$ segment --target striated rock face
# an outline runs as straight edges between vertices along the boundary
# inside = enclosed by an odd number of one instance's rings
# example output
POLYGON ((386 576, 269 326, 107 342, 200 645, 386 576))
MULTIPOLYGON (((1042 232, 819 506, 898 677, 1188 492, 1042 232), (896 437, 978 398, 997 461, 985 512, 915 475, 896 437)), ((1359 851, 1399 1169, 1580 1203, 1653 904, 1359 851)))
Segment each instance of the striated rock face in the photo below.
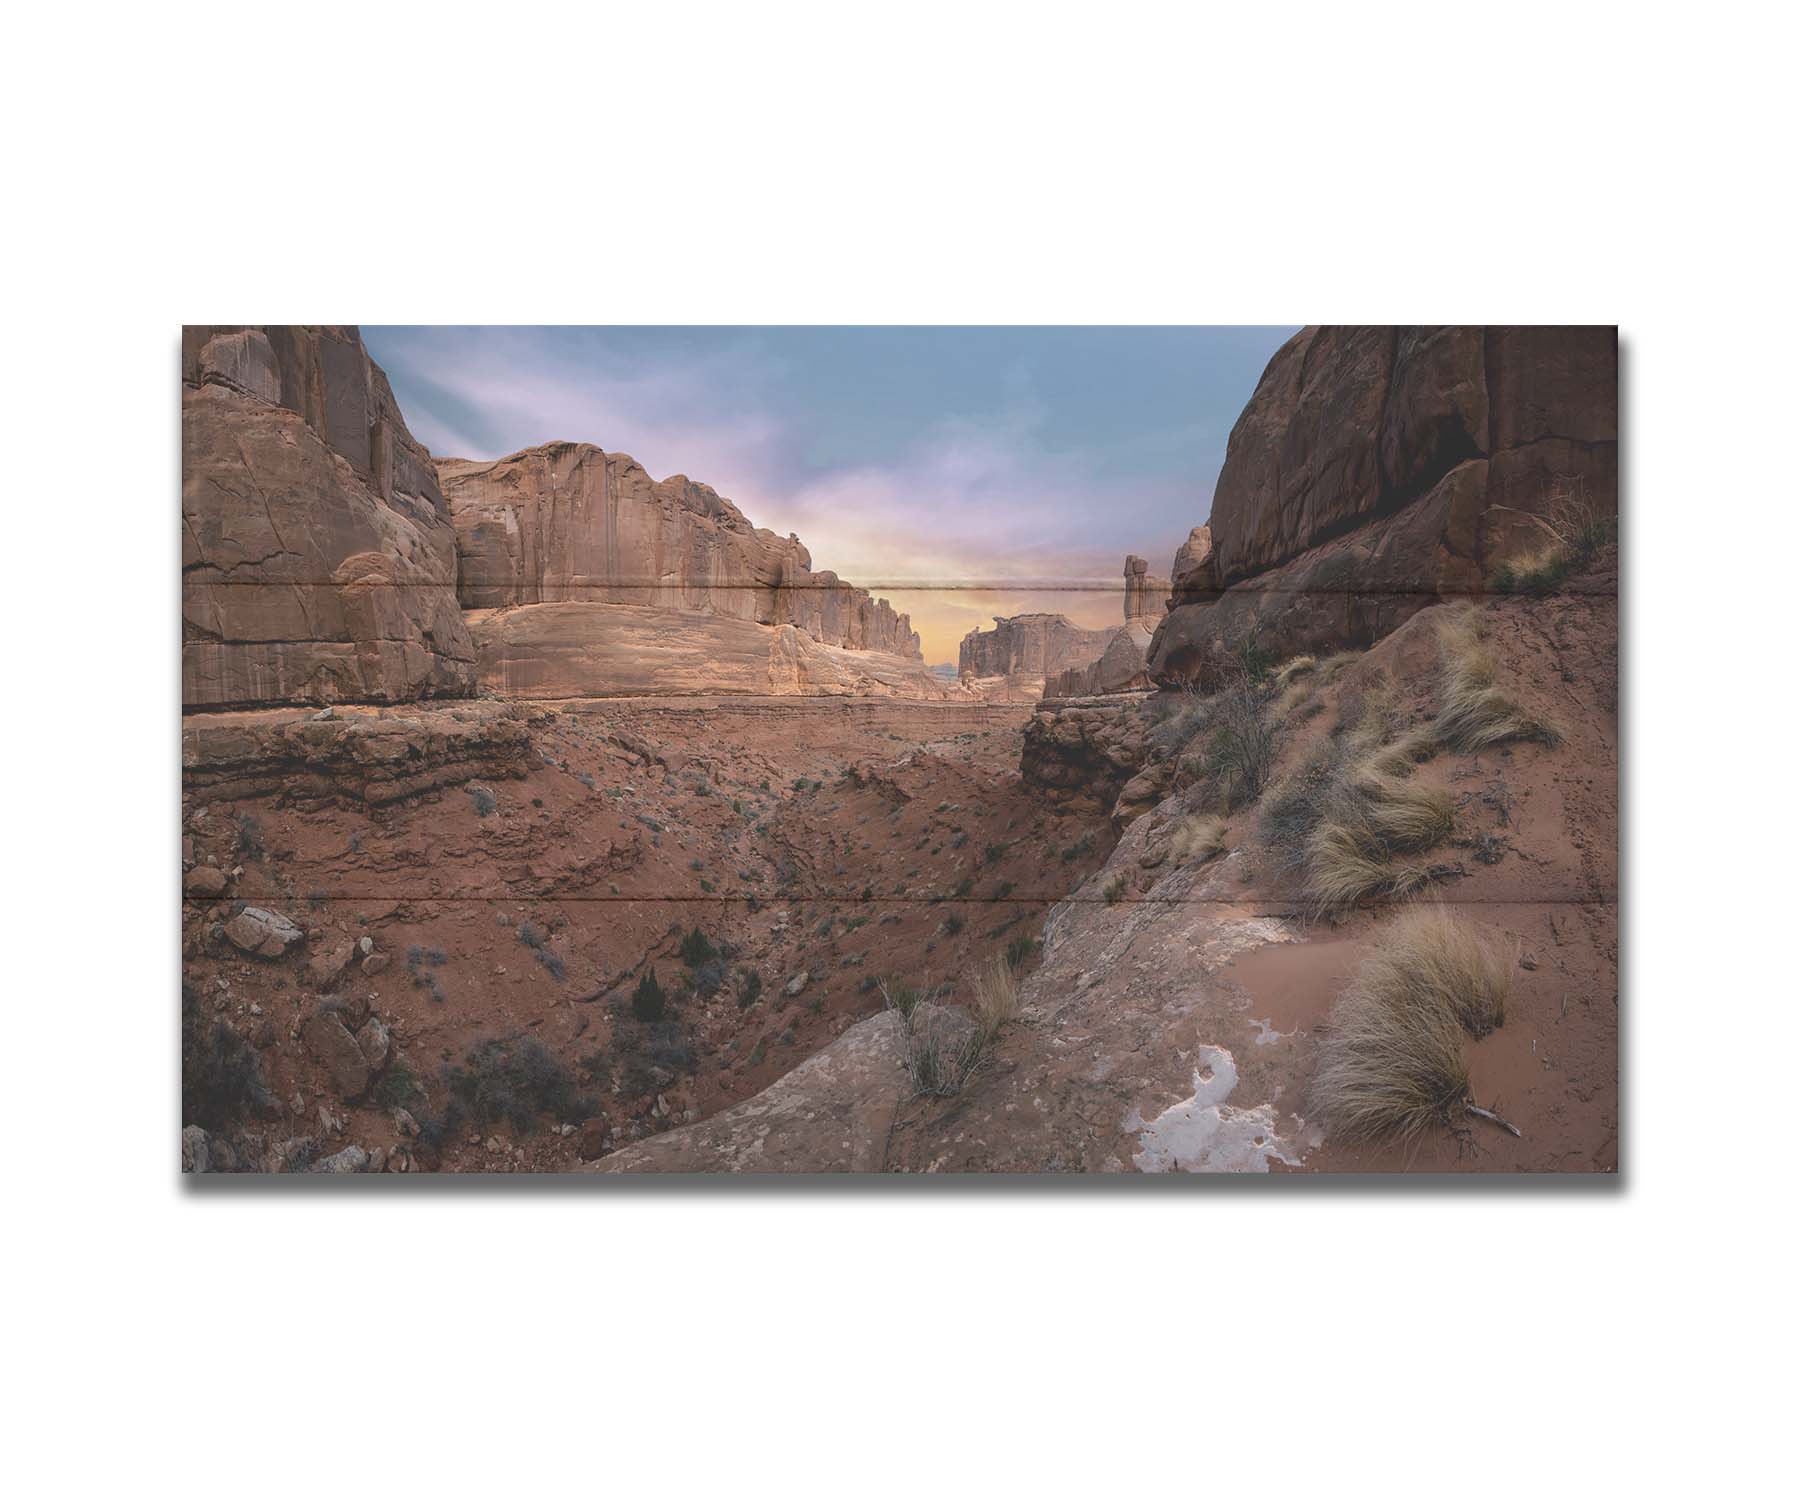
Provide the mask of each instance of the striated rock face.
POLYGON ((1172 567, 1174 598, 1151 651, 1150 672, 1162 684, 1205 679, 1223 647, 1252 638, 1271 655, 1369 644, 1447 593, 1478 592, 1496 564, 1543 540, 1529 520, 1556 488, 1579 484, 1598 513, 1614 514, 1617 504, 1616 330, 1610 327, 1352 327, 1304 329, 1276 353, 1233 431, 1215 493, 1206 554, 1193 535, 1172 567))
POLYGON ((430 696, 466 696, 474 689, 473 650, 457 606, 455 538, 429 456, 408 432, 383 372, 368 358, 356 329, 324 327, 200 327, 183 331, 183 703, 187 708, 352 701, 395 702, 430 696))
POLYGON ((540 603, 599 603, 704 613, 764 625, 793 625, 824 644, 920 659, 920 642, 907 617, 828 571, 812 572, 810 555, 797 538, 753 527, 731 501, 680 474, 658 483, 628 455, 607 453, 590 444, 559 442, 521 451, 493 462, 441 459, 436 468, 452 513, 461 560, 459 594, 464 608, 485 609, 540 603))
POLYGON ((557 603, 470 613, 467 617, 476 642, 481 686, 499 694, 532 698, 741 694, 795 696, 872 696, 940 700, 961 694, 932 675, 919 657, 827 646, 793 625, 769 626, 710 613, 593 603, 557 603))
POLYGON ((1030 676, 1043 677, 1073 666, 1083 666, 1097 658, 1106 648, 1114 631, 1079 628, 1061 614, 1038 613, 1011 617, 996 617, 994 631, 971 630, 960 642, 959 673, 964 678, 1030 676))

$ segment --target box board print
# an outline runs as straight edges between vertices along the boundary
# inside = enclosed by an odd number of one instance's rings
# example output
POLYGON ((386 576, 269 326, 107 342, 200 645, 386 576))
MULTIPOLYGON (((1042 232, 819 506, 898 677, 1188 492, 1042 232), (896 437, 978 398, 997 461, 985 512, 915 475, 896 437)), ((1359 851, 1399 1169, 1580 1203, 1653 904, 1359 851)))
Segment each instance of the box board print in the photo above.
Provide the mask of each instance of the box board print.
POLYGON ((485 329, 189 326, 182 337, 182 1169, 218 1173, 1115 1173, 1611 1172, 1618 1162, 1617 358, 1612 327, 485 329))

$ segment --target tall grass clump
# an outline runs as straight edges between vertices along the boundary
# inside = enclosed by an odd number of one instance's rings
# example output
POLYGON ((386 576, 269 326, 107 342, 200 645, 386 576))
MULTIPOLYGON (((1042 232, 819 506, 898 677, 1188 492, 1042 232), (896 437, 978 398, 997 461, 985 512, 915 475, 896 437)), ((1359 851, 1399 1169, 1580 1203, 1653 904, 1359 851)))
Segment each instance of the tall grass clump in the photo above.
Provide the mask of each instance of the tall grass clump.
POLYGON ((1442 661, 1439 691, 1440 708, 1433 730, 1444 743, 1460 753, 1472 753, 1509 740, 1532 739, 1552 746, 1561 740, 1560 730, 1549 720, 1531 715, 1497 685, 1494 659, 1482 640, 1483 628, 1478 608, 1467 602, 1451 611, 1437 628, 1442 661))
POLYGON ((1505 506, 1491 508, 1521 516, 1539 531, 1543 543, 1536 551, 1504 563, 1490 575, 1490 584, 1498 593, 1547 594, 1562 586, 1570 576, 1588 567, 1617 533, 1617 517, 1589 497, 1584 479, 1569 476, 1553 483, 1536 513, 1505 506))
POLYGON ((1462 919, 1437 908, 1422 908, 1403 915, 1381 939, 1333 1007, 1309 1104, 1331 1136, 1345 1141, 1410 1140, 1435 1123, 1447 1125, 1475 1110, 1463 1050, 1465 1036, 1483 1036, 1501 1024, 1515 953, 1486 939, 1462 919))
POLYGON ((1171 857, 1179 863, 1207 860, 1224 851, 1227 824, 1221 817, 1202 814, 1190 814, 1179 819, 1170 838, 1169 849, 1171 857))

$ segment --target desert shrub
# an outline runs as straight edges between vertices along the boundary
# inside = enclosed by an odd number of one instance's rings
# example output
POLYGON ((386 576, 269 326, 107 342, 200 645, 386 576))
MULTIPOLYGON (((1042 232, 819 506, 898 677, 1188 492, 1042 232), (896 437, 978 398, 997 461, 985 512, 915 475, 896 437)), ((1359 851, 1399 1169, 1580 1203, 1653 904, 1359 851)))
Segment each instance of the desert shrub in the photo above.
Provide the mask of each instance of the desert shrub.
POLYGON ((1126 876, 1122 873, 1115 876, 1104 885, 1102 893, 1105 903, 1110 906, 1116 904, 1122 898, 1126 891, 1128 882, 1126 876))
POLYGON ((411 1106, 426 1099, 425 1091, 416 1074, 404 1058, 391 1062, 378 1079, 373 1090, 373 1098, 380 1107, 390 1111, 411 1106))
POLYGON ((571 1071, 558 1061, 543 1044, 532 1038, 511 1037, 486 1040, 471 1048, 460 1063, 445 1070, 444 1081, 448 1097, 458 1104, 465 1118, 484 1128, 504 1119, 520 1134, 531 1130, 540 1116, 547 1115, 564 1122, 585 1120, 598 1112, 598 1102, 581 1094, 571 1071))
POLYGON ((1226 811, 1255 802, 1263 792, 1275 759, 1276 733, 1269 711, 1269 692, 1260 680, 1245 673, 1214 696, 1209 737, 1203 761, 1204 772, 1220 807, 1226 811))
POLYGON ((936 989, 927 985, 916 985, 900 979, 885 978, 877 980, 877 987, 887 1008, 896 1012, 904 1022, 909 1020, 920 1002, 936 997, 936 989))
POLYGON ((728 975, 728 966, 723 959, 715 957, 707 960, 694 967, 689 974, 689 985, 694 994, 702 998, 710 998, 721 989, 728 975))
POLYGON ((181 992, 182 1124, 197 1124, 212 1132, 224 1129, 248 1115, 269 1116, 280 1108, 268 1087, 257 1054, 249 1042, 223 1020, 206 1014, 198 993, 185 983, 181 992))
POLYGON ((483 819, 489 816, 497 809, 497 800, 494 793, 486 787, 471 783, 465 789, 470 797, 477 815, 483 819))
POLYGON ((1267 791, 1260 808, 1258 830, 1260 841, 1271 853, 1276 869, 1289 872, 1306 866, 1308 844, 1317 827, 1324 820, 1336 778, 1337 765, 1330 749, 1321 748, 1267 791))
POLYGON ((1039 940, 1029 935, 1021 934, 1010 941, 1005 951, 1005 960, 1008 967, 1015 971, 1021 968, 1037 954, 1041 946, 1039 940))
POLYGON ((1062 850, 1061 859, 1065 862, 1073 862, 1087 854, 1093 846, 1093 836, 1092 832, 1086 832, 1062 850))
POLYGON ((656 978, 653 966, 640 979, 634 990, 631 1001, 631 1010, 634 1017, 641 1022, 652 1023, 661 1020, 666 1010, 666 996, 656 978))
POLYGON ((715 944, 696 926, 683 937, 678 950, 683 962, 691 969, 706 963, 718 956, 715 944))
POLYGON ((1435 733, 1445 744, 1462 753, 1471 753, 1509 740, 1530 739, 1553 745, 1560 741, 1560 732, 1552 722, 1529 714, 1496 684, 1496 668, 1491 654, 1482 643, 1482 624, 1478 608, 1466 603, 1450 612, 1437 629, 1442 662, 1435 733))
POLYGON ((1007 843, 988 843, 984 848, 983 855, 984 863, 992 864, 999 862, 1003 857, 1008 847, 1007 843))
POLYGON ((1448 1124, 1473 1104, 1463 1052, 1464 1037, 1486 1035, 1501 1024, 1516 951, 1482 937, 1471 925, 1439 908, 1421 908, 1405 914, 1382 936, 1332 1010, 1311 1095, 1311 1107, 1333 1136, 1349 1141, 1412 1137, 1434 1123, 1448 1124))
POLYGON ((240 814, 234 820, 233 850, 236 858, 243 861, 260 861, 266 852, 260 821, 252 814, 240 814))
POLYGON ((763 980, 760 972, 746 968, 740 970, 737 994, 737 1002, 740 1009, 747 1009, 755 1005, 763 990, 763 980))
POLYGON ((951 914, 944 919, 943 928, 946 934, 950 936, 956 936, 964 929, 965 923, 964 918, 957 914, 951 914))

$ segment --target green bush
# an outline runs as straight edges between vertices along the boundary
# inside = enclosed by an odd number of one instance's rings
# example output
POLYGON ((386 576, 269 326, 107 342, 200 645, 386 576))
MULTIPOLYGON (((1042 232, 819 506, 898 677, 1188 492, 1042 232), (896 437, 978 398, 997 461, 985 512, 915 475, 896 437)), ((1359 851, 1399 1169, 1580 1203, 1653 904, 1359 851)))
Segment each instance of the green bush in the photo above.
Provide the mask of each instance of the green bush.
POLYGON ((654 968, 650 968, 640 979, 633 993, 631 1007, 634 1017, 641 1022, 653 1023, 662 1019, 666 1009, 666 995, 656 979, 654 968))

